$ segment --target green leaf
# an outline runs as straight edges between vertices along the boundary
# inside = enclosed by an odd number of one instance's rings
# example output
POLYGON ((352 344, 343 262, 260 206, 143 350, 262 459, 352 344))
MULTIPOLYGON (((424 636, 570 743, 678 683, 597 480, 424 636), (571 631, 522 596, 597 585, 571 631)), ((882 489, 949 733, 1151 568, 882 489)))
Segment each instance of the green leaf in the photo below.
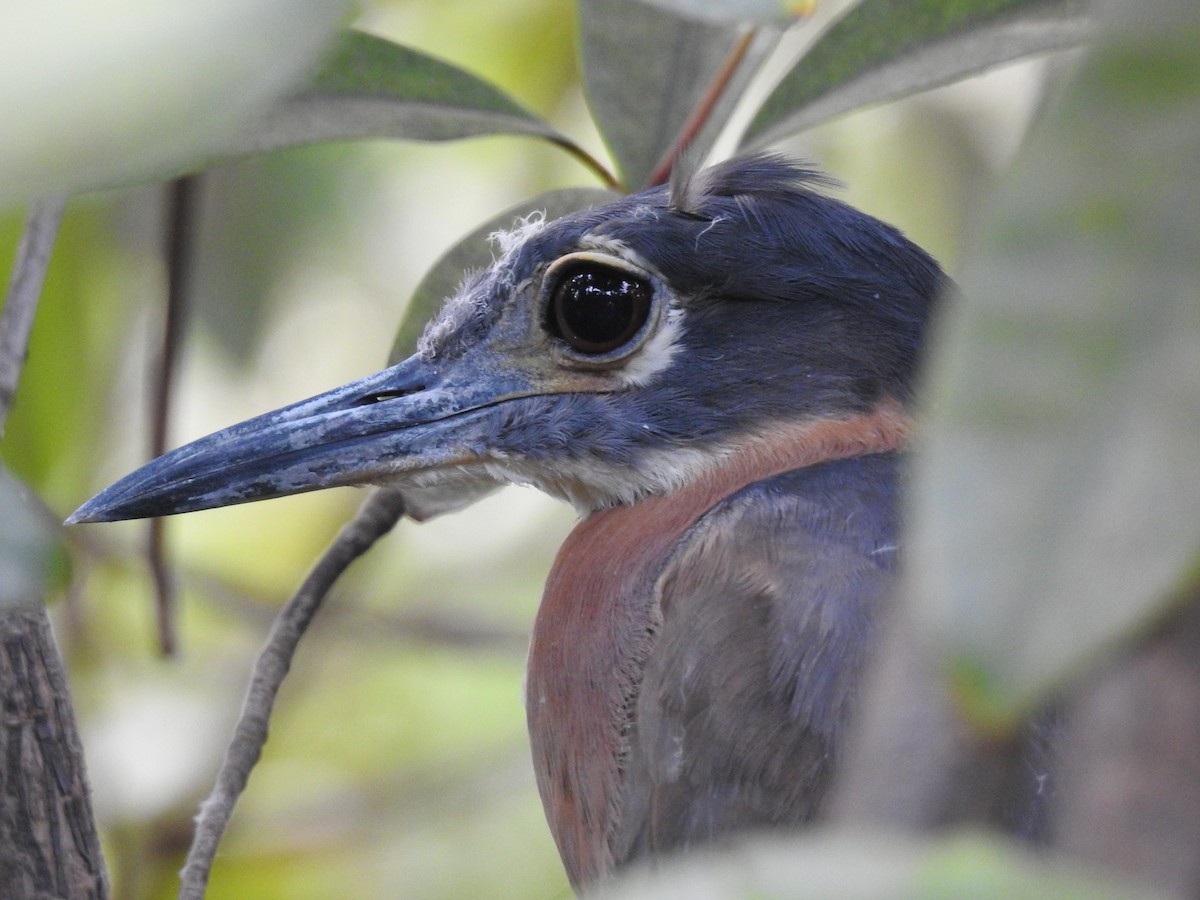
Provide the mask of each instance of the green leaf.
POLYGON ((207 153, 252 114, 264 108, 311 66, 349 7, 345 0, 218 0, 162 3, 155 0, 111 0, 96 4, 72 4, 69 13, 55 3, 0 3, 0 121, 8 124, 0 130, 0 208, 43 195, 146 180, 181 170, 207 153))
POLYGON ((0 467, 0 611, 40 606, 48 579, 59 557, 58 531, 31 491, 4 468, 0 467))
POLYGON ((890 833, 855 832, 811 829, 802 835, 742 839, 725 849, 701 851, 657 863, 653 869, 636 869, 605 885, 596 895, 605 900, 666 900, 698 898, 705 900, 803 900, 892 900, 969 897, 975 900, 1006 900, 1017 897, 1033 900, 1132 900, 1156 896, 1141 885, 1123 884, 1110 875, 1090 873, 1080 864, 982 835, 923 838, 890 833))
POLYGON ((364 33, 349 30, 342 35, 334 50, 308 86, 302 88, 238 132, 224 148, 223 156, 240 156, 322 141, 370 138, 401 138, 426 141, 443 141, 488 134, 521 134, 541 137, 566 146, 571 143, 548 124, 489 83, 457 67, 401 45, 364 33))
POLYGON ((531 215, 542 215, 549 221, 570 213, 604 204, 620 197, 616 192, 595 188, 571 188, 547 192, 512 206, 488 220, 462 239, 439 258, 414 290, 389 356, 389 364, 395 364, 413 353, 425 325, 457 289, 468 272, 490 266, 494 259, 490 236, 499 231, 507 230, 531 215))
POLYGON ((806 13, 815 2, 780 0, 643 0, 648 4, 692 18, 720 22, 753 22, 765 24, 784 24, 795 17, 806 13))
MULTIPOLYGON (((640 0, 586 0, 580 4, 581 52, 589 105, 626 185, 635 190, 645 185, 656 167, 668 152, 739 42, 739 26, 690 20, 672 12, 650 6, 640 0)), ((736 74, 705 121, 709 125, 689 143, 691 153, 703 157, 717 138, 728 113, 777 39, 776 33, 765 29, 756 36, 736 74)))
POLYGON ((1200 229, 1200 116, 1200 7, 1191 0, 1153 0, 1117 16, 1108 41, 1088 56, 1056 106, 1043 115, 1029 145, 998 192, 987 226, 963 267, 962 297, 949 312, 931 367, 930 415, 915 473, 912 570, 917 612, 941 639, 959 677, 958 689, 980 715, 1002 723, 1108 647, 1148 626, 1197 577, 1200 560, 1200 229))
POLYGON ((1088 0, 865 0, 831 25, 774 89, 748 127, 743 143, 746 149, 759 149, 826 120, 864 106, 882 103, 978 74, 994 66, 1026 56, 1079 45, 1091 34, 1088 0))

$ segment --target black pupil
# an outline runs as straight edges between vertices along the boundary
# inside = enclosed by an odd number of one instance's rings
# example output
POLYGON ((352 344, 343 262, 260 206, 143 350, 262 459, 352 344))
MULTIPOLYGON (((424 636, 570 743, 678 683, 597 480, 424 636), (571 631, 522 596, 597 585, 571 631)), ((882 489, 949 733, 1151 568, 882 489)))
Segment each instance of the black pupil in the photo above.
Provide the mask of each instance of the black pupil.
POLYGON ((592 265, 573 269, 564 274, 555 286, 548 317, 553 332, 564 339, 577 351, 590 354, 603 354, 619 348, 634 336, 645 322, 649 314, 651 293, 649 285, 629 273, 605 266, 592 265))

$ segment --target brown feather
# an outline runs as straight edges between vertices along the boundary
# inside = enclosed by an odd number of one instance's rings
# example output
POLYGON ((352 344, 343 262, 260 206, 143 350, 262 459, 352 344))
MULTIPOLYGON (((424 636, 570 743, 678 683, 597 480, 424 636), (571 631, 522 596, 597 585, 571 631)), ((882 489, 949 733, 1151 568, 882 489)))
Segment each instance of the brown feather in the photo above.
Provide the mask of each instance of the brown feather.
POLYGON ((721 464, 677 492, 591 514, 573 530, 559 552, 548 579, 531 643, 527 687, 527 710, 536 774, 551 828, 573 883, 579 885, 609 870, 615 861, 611 842, 619 817, 622 765, 628 754, 633 708, 661 621, 654 586, 681 537, 714 505, 748 485, 774 475, 829 460, 898 449, 905 443, 910 423, 897 402, 886 402, 870 413, 845 419, 797 423, 776 429, 771 437, 748 443, 721 464))

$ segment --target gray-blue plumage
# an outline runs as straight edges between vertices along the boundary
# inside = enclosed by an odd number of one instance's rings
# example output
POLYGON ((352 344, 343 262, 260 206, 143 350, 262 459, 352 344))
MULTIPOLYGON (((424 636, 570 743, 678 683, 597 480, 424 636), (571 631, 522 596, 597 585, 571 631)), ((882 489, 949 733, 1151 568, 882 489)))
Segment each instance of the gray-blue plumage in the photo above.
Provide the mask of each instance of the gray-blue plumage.
MULTIPOLYGON (((573 458, 635 466, 643 449, 704 446, 753 430, 767 422, 865 412, 887 397, 909 402, 925 324, 946 281, 936 263, 897 230, 819 191, 828 181, 811 171, 770 156, 731 162, 700 173, 686 189, 659 188, 556 221, 534 232, 479 283, 519 285, 537 281, 549 262, 581 249, 610 244, 660 274, 670 289, 672 307, 684 315, 674 364, 634 392, 546 394, 507 408, 478 443, 544 462, 573 458)), ((483 342, 505 311, 503 305, 482 303, 442 340, 428 344, 424 352, 436 361, 453 361, 483 342)))
POLYGON ((933 259, 892 228, 822 193, 822 177, 772 156, 727 162, 658 188, 551 222, 527 221, 499 239, 496 264, 468 278, 426 330, 417 354, 397 366, 194 442, 128 476, 79 509, 76 522, 165 514, 345 484, 397 483, 428 513, 453 508, 499 481, 527 482, 576 504, 583 517, 558 554, 535 625, 529 660, 528 711, 535 767, 551 827, 573 882, 582 885, 641 855, 693 846, 748 827, 806 822, 821 811, 880 618, 895 592, 900 536, 898 491, 913 390, 924 332, 946 281, 933 259))
POLYGON ((660 576, 661 624, 638 694, 614 854, 619 863, 642 855, 701 844, 734 831, 806 822, 817 815, 832 777, 881 612, 893 594, 897 570, 899 454, 880 453, 823 463, 756 482, 709 510, 687 533, 660 576))

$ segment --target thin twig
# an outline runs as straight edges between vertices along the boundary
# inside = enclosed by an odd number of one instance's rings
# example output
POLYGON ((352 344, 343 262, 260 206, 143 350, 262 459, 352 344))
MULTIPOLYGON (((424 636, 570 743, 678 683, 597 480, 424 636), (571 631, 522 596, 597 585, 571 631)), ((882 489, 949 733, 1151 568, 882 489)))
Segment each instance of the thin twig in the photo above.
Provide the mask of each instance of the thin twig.
POLYGON ((3 309, 0 313, 0 438, 3 434, 4 427, 27 355, 29 339, 52 250, 66 206, 66 196, 55 196, 34 202, 30 207, 3 309))
POLYGON ((676 162, 704 127, 746 55, 757 33, 757 29, 748 29, 735 45, 706 92, 681 129, 679 133, 648 178, 646 186, 651 187, 666 183, 676 162))
POLYGON ((551 142, 563 149, 571 155, 584 166, 592 171, 608 188, 618 191, 624 191, 624 187, 617 177, 610 172, 602 163, 576 143, 567 139, 551 138, 551 142))
MULTIPOLYGON (((174 179, 169 185, 165 249, 167 277, 166 300, 159 351, 151 365, 150 457, 155 458, 166 452, 174 381, 186 314, 187 294, 195 253, 198 175, 174 179)), ((176 648, 175 607, 175 583, 166 556, 164 540, 164 522, 160 517, 149 520, 146 538, 146 557, 155 589, 157 626, 160 650, 165 657, 173 655, 176 648)))
MULTIPOLYGON (((386 612, 371 608, 370 595, 343 591, 340 605, 326 611, 321 633, 309 635, 310 644, 313 640, 385 643, 393 648, 406 642, 455 650, 474 650, 524 657, 528 649, 528 632, 524 629, 471 621, 443 611, 454 607, 462 598, 431 596, 413 602, 413 612, 386 612)), ((278 606, 218 575, 176 562, 172 569, 181 589, 219 612, 234 615, 246 628, 267 629, 278 612, 278 606)), ((135 548, 98 531, 85 534, 70 534, 76 576, 69 590, 74 594, 84 594, 88 569, 102 562, 131 568, 144 563, 144 550, 140 546, 135 548)), ((67 595, 68 625, 76 634, 83 624, 71 625, 72 594, 67 595)), ((60 520, 47 512, 55 525, 60 520)))
POLYGON ((181 873, 179 900, 202 900, 216 852, 236 803, 266 742, 269 720, 274 702, 300 641, 330 588, 347 567, 393 527, 404 512, 404 499, 398 490, 380 489, 373 492, 315 565, 303 584, 276 619, 264 647, 258 657, 239 720, 209 798, 201 805, 192 845, 181 873))

